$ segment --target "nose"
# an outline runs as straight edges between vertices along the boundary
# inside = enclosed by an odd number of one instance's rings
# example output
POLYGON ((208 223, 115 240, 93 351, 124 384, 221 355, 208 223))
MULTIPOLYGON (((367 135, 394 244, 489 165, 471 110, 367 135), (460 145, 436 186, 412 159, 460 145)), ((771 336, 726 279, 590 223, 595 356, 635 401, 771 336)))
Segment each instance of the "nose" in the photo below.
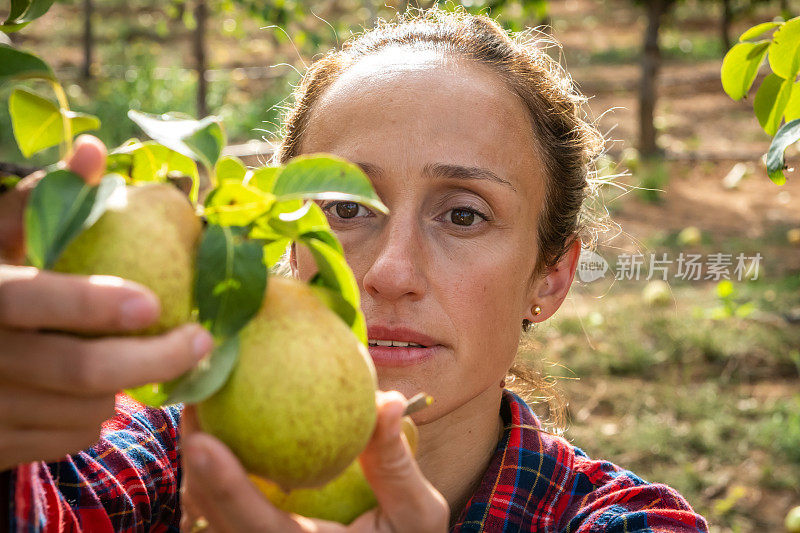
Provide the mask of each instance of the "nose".
POLYGON ((386 224, 382 229, 376 248, 377 252, 363 278, 363 288, 372 298, 392 301, 407 298, 414 300, 420 299, 425 292, 424 259, 423 239, 415 221, 408 219, 401 219, 396 215, 390 215, 386 224))

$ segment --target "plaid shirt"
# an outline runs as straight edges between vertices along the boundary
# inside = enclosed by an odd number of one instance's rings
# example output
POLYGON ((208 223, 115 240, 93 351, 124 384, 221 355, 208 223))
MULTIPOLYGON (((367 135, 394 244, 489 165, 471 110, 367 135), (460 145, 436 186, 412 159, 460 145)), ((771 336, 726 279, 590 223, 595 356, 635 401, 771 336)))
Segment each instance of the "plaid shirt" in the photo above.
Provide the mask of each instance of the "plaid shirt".
POLYGON ((451 530, 455 533, 478 532, 638 533, 653 532, 674 533, 707 532, 707 524, 674 489, 662 484, 649 484, 634 474, 606 461, 592 460, 582 451, 563 439, 540 431, 541 425, 529 407, 514 393, 504 389, 500 413, 504 424, 504 433, 480 484, 451 530))
POLYGON ((103 424, 100 441, 91 448, 52 463, 32 463, 19 466, 11 480, 11 532, 81 532, 93 533, 146 531, 159 532, 179 532, 180 508, 178 498, 180 479, 178 445, 179 407, 173 406, 162 409, 147 408, 121 393, 116 401, 116 416, 103 424))
MULTIPOLYGON (((452 533, 525 531, 574 533, 615 532, 707 532, 706 524, 676 491, 664 485, 648 484, 633 474, 605 461, 594 461, 563 439, 539 432, 541 425, 527 405, 512 392, 504 390, 501 413, 505 426, 504 433, 480 485, 451 529, 452 533)), ((178 532, 180 515, 178 497, 180 482, 178 446, 179 406, 160 409, 146 408, 123 395, 117 397, 117 416, 104 424, 101 441, 90 449, 53 463, 34 463, 18 466, 11 478, 10 531, 31 532, 132 532, 137 531, 178 532)))

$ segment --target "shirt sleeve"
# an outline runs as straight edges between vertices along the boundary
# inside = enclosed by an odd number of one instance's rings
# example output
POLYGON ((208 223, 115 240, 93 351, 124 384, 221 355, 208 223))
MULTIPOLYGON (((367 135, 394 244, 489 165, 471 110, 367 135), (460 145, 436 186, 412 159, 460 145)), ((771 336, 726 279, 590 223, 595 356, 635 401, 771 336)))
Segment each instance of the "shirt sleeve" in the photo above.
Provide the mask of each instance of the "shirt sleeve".
POLYGON ((708 527, 704 518, 695 512, 679 493, 667 485, 648 483, 629 471, 624 470, 610 462, 590 460, 577 449, 571 494, 559 531, 573 533, 687 533, 708 532, 708 527))
POLYGON ((100 441, 91 448, 52 463, 39 462, 20 465, 11 473, 10 532, 90 532, 94 533, 147 531, 156 532, 178 532, 180 517, 178 497, 180 482, 178 435, 181 406, 172 406, 162 409, 148 408, 121 394, 116 397, 116 416, 103 424, 100 441))

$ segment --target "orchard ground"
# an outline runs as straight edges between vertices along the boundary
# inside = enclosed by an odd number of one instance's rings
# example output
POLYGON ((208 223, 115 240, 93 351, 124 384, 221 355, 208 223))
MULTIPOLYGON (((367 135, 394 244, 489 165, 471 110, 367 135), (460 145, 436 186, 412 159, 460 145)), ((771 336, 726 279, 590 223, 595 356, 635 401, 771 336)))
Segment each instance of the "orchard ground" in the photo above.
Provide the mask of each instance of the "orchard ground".
MULTIPOLYGON (((544 369, 558 377, 570 405, 567 436, 591 456, 611 460, 652 481, 668 483, 682 492, 717 532, 780 531, 787 510, 800 503, 800 246, 789 241, 788 230, 800 227, 800 178, 789 172, 787 185, 777 187, 767 178, 759 158, 769 147, 769 139, 760 129, 748 101, 732 102, 723 92, 718 78, 722 56, 716 8, 686 1, 670 19, 662 34, 664 65, 660 75, 657 124, 666 159, 647 163, 630 156, 637 132, 638 55, 645 18, 629 1, 564 0, 551 2, 554 35, 563 43, 567 66, 584 93, 591 96, 590 105, 604 132, 610 131, 609 159, 625 163, 607 172, 631 171, 617 182, 661 191, 605 189, 604 202, 623 233, 601 235, 597 253, 610 264, 604 279, 576 283, 561 310, 531 333, 525 357, 545 361, 544 369), (724 301, 717 295, 715 279, 683 280, 677 274, 679 254, 699 254, 705 263, 713 253, 730 254, 734 293, 724 301), (674 261, 669 266, 670 301, 664 306, 649 307, 642 298, 650 253, 674 261), (622 254, 640 254, 646 259, 639 279, 613 279, 622 254), (757 280, 739 279, 732 269, 739 254, 761 256, 757 280), (731 310, 750 305, 755 309, 745 317, 709 318, 708 313, 726 303, 731 310), (735 188, 724 187, 723 180, 738 162, 745 175, 735 188), (684 244, 678 234, 689 225, 701 230, 698 242, 684 244)), ((66 81, 76 108, 99 114, 110 128, 101 136, 112 145, 138 133, 121 119, 129 106, 156 112, 178 109, 192 114, 194 99, 190 51, 191 42, 178 23, 166 21, 152 3, 107 12, 98 28, 98 56, 110 78, 84 83, 66 81), (147 38, 137 38, 131 27, 144 29, 147 38), (115 43, 122 34, 131 36, 124 46, 115 43)), ((280 41, 275 30, 258 30, 261 25, 233 15, 222 15, 209 37, 211 76, 210 108, 224 117, 233 142, 261 137, 256 127, 275 132, 279 104, 299 77, 290 67, 264 68, 287 61, 302 67, 291 43, 280 41)), ((67 77, 80 63, 79 8, 59 4, 31 28, 22 44, 45 56, 67 77)), ((0 161, 13 160, 6 110, 0 109, 0 161)), ((775 15, 777 3, 735 23, 732 36, 775 15)), ((318 20, 315 34, 328 44, 334 37, 318 20)), ((313 12, 330 21, 340 16, 321 5, 313 12)), ((341 7, 354 24, 364 23, 351 8, 341 7)), ((787 154, 790 165, 799 163, 796 149, 787 154)), ((303 52, 314 48, 295 42, 303 52)), ((547 417, 547 406, 536 406, 547 417)))

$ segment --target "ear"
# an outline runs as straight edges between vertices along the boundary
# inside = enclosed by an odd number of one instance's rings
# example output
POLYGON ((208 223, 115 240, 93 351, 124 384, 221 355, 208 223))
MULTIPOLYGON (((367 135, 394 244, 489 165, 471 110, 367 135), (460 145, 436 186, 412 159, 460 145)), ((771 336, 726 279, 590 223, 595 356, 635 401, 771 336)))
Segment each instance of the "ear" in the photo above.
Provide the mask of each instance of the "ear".
POLYGON ((582 241, 577 237, 562 258, 545 276, 534 281, 529 292, 528 305, 523 318, 533 322, 541 322, 552 316, 561 305, 566 297, 573 281, 580 257, 582 241), (534 316, 533 309, 538 304, 542 312, 534 316))

